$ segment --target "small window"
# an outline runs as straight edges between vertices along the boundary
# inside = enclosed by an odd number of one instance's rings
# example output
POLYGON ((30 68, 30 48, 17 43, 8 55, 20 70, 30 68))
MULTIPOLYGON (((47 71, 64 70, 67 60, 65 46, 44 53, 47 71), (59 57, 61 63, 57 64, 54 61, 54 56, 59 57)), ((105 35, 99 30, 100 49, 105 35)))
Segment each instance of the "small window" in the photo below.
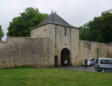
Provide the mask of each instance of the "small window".
POLYGON ((64 36, 67 36, 67 28, 64 28, 64 36))

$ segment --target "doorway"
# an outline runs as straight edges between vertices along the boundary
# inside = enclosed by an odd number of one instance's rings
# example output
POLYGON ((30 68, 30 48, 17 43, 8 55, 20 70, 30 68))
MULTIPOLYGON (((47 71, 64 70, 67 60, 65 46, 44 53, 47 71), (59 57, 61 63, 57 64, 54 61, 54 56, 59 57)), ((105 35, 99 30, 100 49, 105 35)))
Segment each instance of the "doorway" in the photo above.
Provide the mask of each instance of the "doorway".
POLYGON ((54 64, 56 68, 58 65, 58 56, 54 56, 54 64))
POLYGON ((70 60, 70 53, 69 49, 65 48, 61 51, 61 66, 70 66, 71 65, 70 60))

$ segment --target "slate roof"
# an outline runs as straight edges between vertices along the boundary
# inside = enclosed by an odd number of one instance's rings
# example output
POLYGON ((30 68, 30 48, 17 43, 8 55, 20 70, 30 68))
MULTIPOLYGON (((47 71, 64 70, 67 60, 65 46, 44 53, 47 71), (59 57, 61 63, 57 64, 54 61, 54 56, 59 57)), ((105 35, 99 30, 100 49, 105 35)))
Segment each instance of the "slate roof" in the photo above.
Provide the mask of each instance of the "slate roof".
POLYGON ((75 27, 73 26, 68 23, 58 15, 56 13, 52 13, 44 20, 42 20, 44 21, 40 23, 37 27, 39 27, 47 24, 51 24, 60 25, 68 27, 75 27))

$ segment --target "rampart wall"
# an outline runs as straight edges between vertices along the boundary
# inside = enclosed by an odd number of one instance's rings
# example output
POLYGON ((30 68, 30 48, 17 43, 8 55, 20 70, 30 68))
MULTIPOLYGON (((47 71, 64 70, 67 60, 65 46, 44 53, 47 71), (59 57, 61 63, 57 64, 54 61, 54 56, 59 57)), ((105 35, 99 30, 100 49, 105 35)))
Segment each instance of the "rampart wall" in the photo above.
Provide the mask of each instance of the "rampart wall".
POLYGON ((14 67, 21 66, 27 66, 25 65, 41 67, 42 66, 49 66, 49 56, 48 52, 49 54, 48 47, 48 39, 42 38, 33 38, 17 37, 12 37, 8 39, 7 42, 0 42, 0 68, 14 67))
POLYGON ((85 60, 84 59, 88 58, 92 58, 105 57, 110 57, 111 59, 112 55, 112 46, 104 43, 93 42, 82 40, 80 40, 79 45, 79 57, 76 62, 78 63, 76 64, 80 64, 78 65, 83 64, 81 63, 85 60))

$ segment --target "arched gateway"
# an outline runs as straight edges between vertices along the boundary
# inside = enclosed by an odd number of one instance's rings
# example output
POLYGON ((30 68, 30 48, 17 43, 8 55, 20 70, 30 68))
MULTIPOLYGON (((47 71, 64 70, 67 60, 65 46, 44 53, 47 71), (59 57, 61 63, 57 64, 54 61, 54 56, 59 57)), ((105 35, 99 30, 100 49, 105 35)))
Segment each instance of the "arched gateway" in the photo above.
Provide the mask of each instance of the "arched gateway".
POLYGON ((61 52, 61 66, 70 66, 71 65, 70 60, 70 51, 66 48, 64 48, 61 52))

